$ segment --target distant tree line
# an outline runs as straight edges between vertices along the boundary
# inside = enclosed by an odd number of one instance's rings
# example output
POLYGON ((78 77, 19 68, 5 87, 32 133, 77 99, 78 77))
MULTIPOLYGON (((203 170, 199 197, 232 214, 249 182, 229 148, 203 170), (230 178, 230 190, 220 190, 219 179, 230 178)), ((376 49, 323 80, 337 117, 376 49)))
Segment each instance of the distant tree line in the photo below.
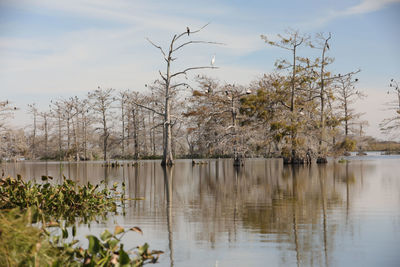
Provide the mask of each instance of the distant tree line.
MULTIPOLYGON (((161 78, 146 86, 146 92, 97 88, 89 92, 85 98, 74 97, 52 100, 45 112, 33 103, 27 107, 33 122, 22 129, 11 129, 6 122, 15 109, 8 101, 0 101, 0 127, 1 135, 0 158, 24 157, 30 159, 80 160, 120 158, 132 159, 164 157, 164 164, 172 164, 173 157, 231 157, 238 158, 260 156, 271 157, 278 156, 283 157, 286 163, 300 163, 313 159, 321 163, 326 162, 326 156, 356 149, 362 150, 365 145, 364 129, 367 124, 353 108, 354 102, 366 96, 356 87, 358 70, 342 73, 331 73, 330 66, 334 60, 329 56, 331 35, 318 34, 313 38, 291 30, 273 40, 268 36, 260 36, 268 45, 287 51, 288 58, 275 61, 275 70, 246 85, 222 83, 217 79, 198 74, 194 81, 187 82, 186 72, 197 69, 214 68, 215 57, 211 67, 190 67, 174 74, 169 71, 170 65, 175 58, 171 57, 176 50, 193 43, 219 43, 198 41, 185 41, 179 45, 180 38, 192 38, 189 31, 174 36, 167 52, 149 40, 153 46, 160 49, 167 64, 167 73, 159 72, 161 78), (311 56, 304 55, 304 51, 308 52, 311 56)), ((398 132, 399 109, 395 109, 395 116, 381 124, 383 131, 398 132)), ((398 85, 393 79, 392 86, 398 94, 398 85)))

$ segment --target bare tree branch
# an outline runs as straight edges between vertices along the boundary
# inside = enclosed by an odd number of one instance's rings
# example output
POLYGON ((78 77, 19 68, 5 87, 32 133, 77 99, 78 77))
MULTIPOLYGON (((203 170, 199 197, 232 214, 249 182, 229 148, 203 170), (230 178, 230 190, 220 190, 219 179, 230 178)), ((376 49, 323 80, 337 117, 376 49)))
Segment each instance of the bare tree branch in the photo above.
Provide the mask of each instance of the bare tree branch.
MULTIPOLYGON (((209 22, 203 26, 199 29, 194 31, 190 31, 191 34, 197 33, 204 29, 206 27, 211 23, 209 22)), ((182 33, 177 36, 176 39, 177 40, 183 36, 187 34, 187 31, 186 31, 182 33)))
POLYGON ((161 72, 159 69, 159 73, 162 78, 165 82, 167 82, 167 78, 165 78, 165 77, 161 72))
POLYGON ((186 74, 187 71, 199 69, 218 69, 218 67, 208 66, 205 66, 201 67, 191 67, 179 72, 175 73, 170 76, 170 78, 172 78, 179 75, 186 74))
POLYGON ((200 41, 189 41, 184 43, 172 50, 172 52, 174 52, 187 45, 192 44, 211 44, 222 45, 226 45, 223 43, 208 41, 202 41, 198 40, 200 41))
POLYGON ((146 37, 146 40, 151 43, 154 47, 159 49, 163 55, 165 60, 167 61, 167 57, 161 46, 159 46, 153 43, 150 39, 146 37))
POLYGON ((191 86, 189 84, 185 83, 180 83, 172 86, 170 86, 170 89, 173 89, 180 86, 186 85, 186 86, 191 88, 191 86))
POLYGON ((332 80, 345 77, 348 76, 350 76, 358 73, 362 70, 360 69, 359 69, 356 71, 350 72, 343 75, 338 74, 341 76, 335 76, 328 78, 323 79, 326 80, 324 81, 332 80))
POLYGON ((133 102, 134 104, 138 106, 154 112, 155 113, 161 116, 164 116, 164 114, 159 112, 152 108, 145 106, 134 101, 133 102))

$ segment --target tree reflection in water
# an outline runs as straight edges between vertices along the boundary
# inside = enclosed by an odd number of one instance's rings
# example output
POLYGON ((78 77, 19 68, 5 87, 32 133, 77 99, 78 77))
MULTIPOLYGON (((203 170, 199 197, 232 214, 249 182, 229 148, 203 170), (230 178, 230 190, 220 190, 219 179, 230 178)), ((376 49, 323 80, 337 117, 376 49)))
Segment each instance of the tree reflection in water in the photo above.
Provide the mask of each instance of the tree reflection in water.
MULTIPOLYGON (((338 229, 349 228, 352 235, 351 223, 352 199, 362 189, 363 173, 372 172, 376 165, 359 165, 333 163, 326 165, 284 166, 279 159, 248 160, 243 168, 233 169, 231 160, 210 160, 205 164, 192 165, 190 161, 179 161, 171 168, 162 168, 157 161, 143 162, 136 167, 104 168, 95 163, 87 163, 83 169, 77 165, 84 163, 67 164, 67 172, 81 178, 77 179, 94 183, 104 180, 110 184, 125 181, 127 193, 131 198, 145 197, 145 201, 133 201, 128 203, 123 221, 137 225, 145 224, 153 226, 155 239, 166 236, 168 247, 166 251, 171 267, 177 262, 176 257, 181 261, 190 260, 191 255, 183 255, 178 248, 179 244, 191 244, 190 253, 195 253, 196 248, 208 248, 212 251, 222 247, 236 248, 240 242, 245 243, 269 244, 278 249, 280 265, 315 266, 334 266, 336 260, 333 256, 338 229)), ((61 172, 59 164, 47 165, 49 175, 59 176, 61 172)), ((30 173, 40 173, 39 169, 32 169, 30 173)))

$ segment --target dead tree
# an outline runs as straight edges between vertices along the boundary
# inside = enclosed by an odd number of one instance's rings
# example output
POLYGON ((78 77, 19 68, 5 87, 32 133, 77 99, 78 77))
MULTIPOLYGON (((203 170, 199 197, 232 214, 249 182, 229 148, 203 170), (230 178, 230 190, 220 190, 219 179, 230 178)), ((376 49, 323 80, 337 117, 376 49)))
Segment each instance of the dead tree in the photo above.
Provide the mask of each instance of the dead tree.
POLYGON ((330 82, 326 78, 325 68, 328 64, 333 62, 333 59, 325 56, 326 53, 330 48, 328 43, 331 38, 331 32, 326 38, 321 32, 317 37, 318 46, 313 46, 315 45, 310 44, 311 47, 319 49, 322 51, 321 56, 320 70, 319 74, 320 78, 320 88, 318 96, 320 101, 320 121, 319 128, 320 128, 318 144, 318 154, 317 163, 327 163, 326 154, 326 149, 323 142, 325 139, 325 123, 326 119, 325 110, 325 98, 326 92, 325 87, 327 82, 330 82))
MULTIPOLYGON (((393 79, 391 79, 389 87, 393 90, 395 95, 395 99, 385 105, 389 107, 388 109, 392 111, 394 114, 389 118, 384 119, 380 124, 381 131, 385 134, 389 134, 393 138, 397 138, 399 133, 400 125, 400 89, 399 85, 397 81, 393 79)), ((387 93, 388 95, 392 93, 388 89, 387 93)))
POLYGON ((92 109, 97 117, 98 122, 100 123, 102 127, 97 129, 102 129, 103 145, 103 160, 107 160, 108 141, 110 134, 110 128, 111 128, 109 124, 111 119, 111 115, 110 111, 113 103, 115 99, 113 98, 112 94, 114 91, 114 89, 102 89, 99 87, 94 91, 87 94, 92 103, 92 109))
POLYGON ((190 38, 197 33, 204 29, 209 24, 207 24, 197 30, 191 31, 189 36, 186 30, 179 34, 174 35, 169 45, 167 50, 156 44, 149 39, 147 39, 155 48, 159 49, 166 63, 166 73, 159 72, 163 85, 164 108, 160 111, 150 107, 139 104, 137 105, 152 111, 156 114, 163 117, 163 155, 161 165, 164 166, 169 166, 173 165, 172 142, 172 130, 173 122, 171 119, 171 100, 177 89, 188 85, 187 83, 178 81, 178 77, 186 76, 189 71, 204 69, 215 69, 214 63, 216 58, 214 56, 211 62, 211 66, 207 66, 189 67, 183 70, 172 73, 171 70, 171 64, 176 60, 175 53, 179 51, 186 46, 194 44, 221 44, 221 43, 197 40, 190 40, 181 42, 183 38, 190 38))
POLYGON ((353 80, 353 75, 360 71, 354 72, 348 73, 344 75, 338 74, 335 78, 337 93, 337 100, 339 104, 339 109, 341 112, 341 119, 344 124, 344 130, 345 138, 347 138, 349 134, 350 126, 355 119, 359 118, 361 114, 356 113, 351 105, 358 99, 363 99, 366 95, 357 89, 356 90, 355 84, 359 81, 357 78, 353 80))
POLYGON ((62 158, 62 126, 63 108, 61 102, 57 101, 54 101, 54 103, 51 99, 51 104, 54 106, 50 106, 51 113, 53 118, 55 118, 57 121, 58 135, 58 158, 61 162, 62 158))
POLYGON ((32 153, 32 158, 35 159, 36 155, 36 141, 37 123, 37 119, 38 111, 35 103, 31 104, 28 104, 29 112, 31 112, 33 116, 33 126, 32 141, 32 145, 31 149, 32 153))

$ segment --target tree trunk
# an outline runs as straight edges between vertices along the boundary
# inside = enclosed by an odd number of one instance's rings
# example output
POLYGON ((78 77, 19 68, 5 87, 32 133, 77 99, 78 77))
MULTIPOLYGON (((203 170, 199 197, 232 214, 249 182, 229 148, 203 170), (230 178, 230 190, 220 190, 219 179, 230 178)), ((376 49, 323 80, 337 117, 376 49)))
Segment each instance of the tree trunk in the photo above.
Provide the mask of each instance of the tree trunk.
POLYGON ((137 160, 138 158, 139 153, 138 152, 138 140, 137 129, 136 114, 134 108, 132 111, 132 118, 133 130, 134 148, 134 159, 137 160))
POLYGON ((171 137, 172 139, 171 130, 170 105, 170 66, 172 50, 170 48, 170 52, 168 57, 167 66, 167 75, 165 87, 165 102, 164 125, 163 127, 164 131, 164 139, 163 156, 161 164, 163 166, 171 166, 174 164, 173 159, 172 150, 172 146, 171 137))

